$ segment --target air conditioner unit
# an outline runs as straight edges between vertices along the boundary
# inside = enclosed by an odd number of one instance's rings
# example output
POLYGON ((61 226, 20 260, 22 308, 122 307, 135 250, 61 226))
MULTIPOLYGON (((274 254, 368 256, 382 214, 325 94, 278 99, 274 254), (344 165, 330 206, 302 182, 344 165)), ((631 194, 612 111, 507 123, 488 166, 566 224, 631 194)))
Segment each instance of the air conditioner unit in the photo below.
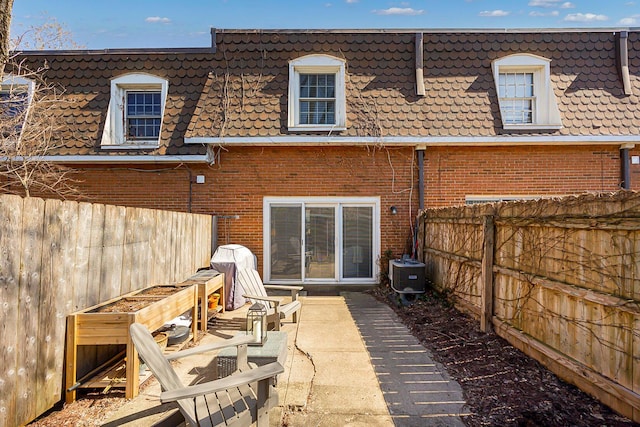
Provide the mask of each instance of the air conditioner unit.
POLYGON ((425 264, 414 260, 406 259, 402 260, 393 260, 389 262, 389 277, 392 289, 397 292, 401 293, 416 294, 420 294, 425 292, 425 264))

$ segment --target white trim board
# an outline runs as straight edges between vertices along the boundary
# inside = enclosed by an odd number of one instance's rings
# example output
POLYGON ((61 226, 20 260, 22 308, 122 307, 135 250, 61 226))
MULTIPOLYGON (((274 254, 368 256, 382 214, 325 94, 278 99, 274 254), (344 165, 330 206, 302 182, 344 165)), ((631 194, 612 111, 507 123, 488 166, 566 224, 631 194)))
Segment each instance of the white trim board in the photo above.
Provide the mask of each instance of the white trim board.
MULTIPOLYGON (((208 163, 209 159, 206 155, 193 155, 177 156, 155 155, 84 155, 80 156, 74 155, 51 155, 49 156, 43 156, 35 158, 34 160, 61 163, 87 164, 96 163, 110 163, 114 164, 129 163, 208 163)), ((13 160, 19 161, 23 158, 14 158, 13 160)), ((0 158, 0 161, 6 160, 6 158, 0 158)))
POLYGON ((606 145, 633 144, 640 143, 640 135, 619 135, 615 136, 523 136, 463 137, 349 137, 327 136, 289 136, 267 137, 201 137, 185 138, 185 144, 243 145, 270 146, 298 146, 331 145, 340 146, 369 145, 406 146, 426 147, 431 146, 511 146, 534 145, 606 145))

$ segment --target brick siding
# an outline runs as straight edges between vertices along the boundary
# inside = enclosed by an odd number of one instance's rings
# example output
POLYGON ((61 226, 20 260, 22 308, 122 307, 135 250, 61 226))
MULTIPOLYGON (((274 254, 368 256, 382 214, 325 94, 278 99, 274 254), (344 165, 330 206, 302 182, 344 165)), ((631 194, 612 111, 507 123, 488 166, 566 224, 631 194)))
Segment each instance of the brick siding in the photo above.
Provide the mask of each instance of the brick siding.
MULTIPOLYGON (((79 175, 84 201, 183 211, 199 213, 222 215, 240 215, 239 219, 219 220, 218 244, 238 243, 248 247, 257 255, 262 267, 263 197, 381 197, 381 251, 391 250, 397 256, 410 251, 411 225, 418 209, 417 161, 412 148, 348 147, 228 147, 221 151, 215 165, 181 165, 85 167, 79 175), (205 175, 205 184, 195 184, 195 175, 205 175), (397 206, 398 215, 390 215, 390 206, 397 206), (193 180, 189 198, 189 179, 193 180)), ((570 147, 527 146, 523 147, 428 147, 425 152, 425 207, 430 208, 463 204, 467 195, 497 196, 512 195, 526 196, 571 194, 584 192, 617 191, 620 181, 620 160, 618 146, 574 146, 570 147)), ((632 189, 640 190, 640 165, 631 165, 632 189)), ((640 150, 632 150, 631 155, 640 155, 640 150)))
MULTIPOLYGON (((466 195, 500 196, 509 195, 532 196, 572 194, 586 192, 606 192, 620 190, 620 155, 618 146, 563 146, 559 147, 545 146, 526 146, 524 147, 454 147, 428 148, 425 153, 425 175, 426 199, 425 206, 430 208, 464 204, 466 195)), ((634 189, 640 189, 640 166, 632 166, 632 184, 634 189)))

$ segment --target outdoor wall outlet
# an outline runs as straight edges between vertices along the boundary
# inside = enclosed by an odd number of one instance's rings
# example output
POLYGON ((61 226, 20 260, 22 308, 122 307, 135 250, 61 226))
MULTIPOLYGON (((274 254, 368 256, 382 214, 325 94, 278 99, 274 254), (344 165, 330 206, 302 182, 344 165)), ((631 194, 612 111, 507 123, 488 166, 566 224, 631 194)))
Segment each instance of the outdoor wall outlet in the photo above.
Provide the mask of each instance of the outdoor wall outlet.
POLYGON ((203 175, 197 175, 196 178, 196 183, 199 184, 204 184, 205 182, 205 176, 203 175))

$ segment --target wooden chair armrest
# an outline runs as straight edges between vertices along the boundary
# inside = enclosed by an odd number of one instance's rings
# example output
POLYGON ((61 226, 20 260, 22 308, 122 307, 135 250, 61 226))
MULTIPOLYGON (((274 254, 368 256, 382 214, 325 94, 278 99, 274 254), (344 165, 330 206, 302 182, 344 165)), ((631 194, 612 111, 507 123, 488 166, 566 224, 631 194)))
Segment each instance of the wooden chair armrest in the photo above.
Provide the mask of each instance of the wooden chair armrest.
POLYGON ((264 285, 265 290, 266 289, 279 290, 288 290, 292 293, 291 294, 292 301, 296 301, 298 296, 299 291, 300 291, 304 288, 301 286, 277 285, 264 285))
POLYGON ((192 355, 222 349, 228 347, 245 345, 253 341, 253 336, 247 335, 242 335, 231 338, 221 342, 212 343, 207 345, 203 345, 175 352, 165 356, 166 360, 173 360, 192 355))
POLYGON ((277 297, 272 297, 258 296, 246 294, 243 294, 244 299, 245 298, 258 300, 265 301, 273 303, 277 308, 277 305, 281 303, 281 299, 277 297))
POLYGON ((264 285, 265 290, 266 289, 283 290, 292 290, 300 291, 304 289, 304 287, 303 286, 299 286, 279 285, 264 285))
POLYGON ((279 362, 274 362, 244 372, 233 374, 224 378, 200 384, 163 392, 161 393, 160 398, 163 403, 206 395, 212 393, 256 382, 274 377, 284 371, 284 367, 279 362))

